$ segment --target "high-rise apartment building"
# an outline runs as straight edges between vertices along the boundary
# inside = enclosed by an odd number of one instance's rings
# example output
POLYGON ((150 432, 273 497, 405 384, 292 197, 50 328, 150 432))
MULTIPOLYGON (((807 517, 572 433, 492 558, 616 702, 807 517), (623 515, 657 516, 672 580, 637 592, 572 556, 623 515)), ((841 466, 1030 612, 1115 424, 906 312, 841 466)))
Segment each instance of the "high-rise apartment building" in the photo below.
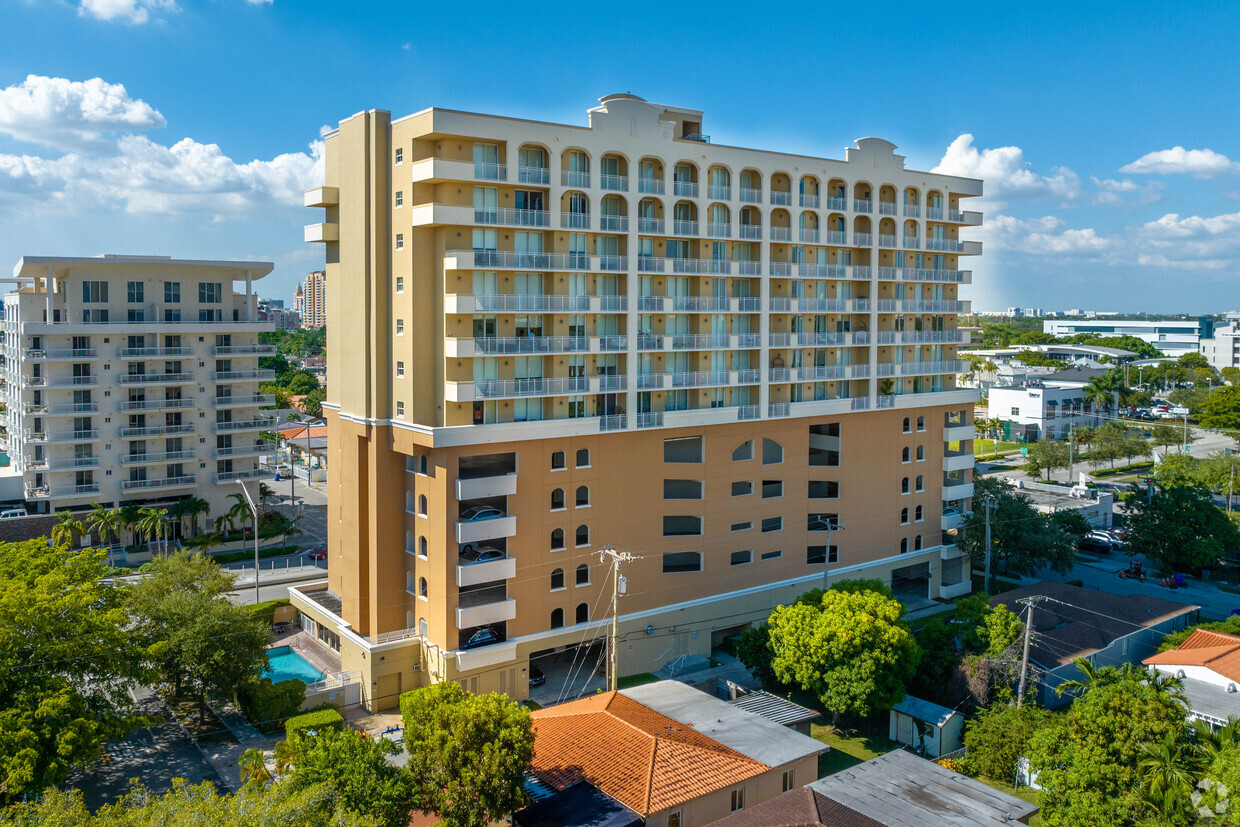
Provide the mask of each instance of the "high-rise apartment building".
POLYGON ((322 328, 326 323, 326 271, 312 271, 306 278, 295 295, 295 309, 300 313, 303 327, 310 328, 322 328))
POLYGON ((326 186, 307 193, 306 205, 325 209, 324 220, 306 227, 306 239, 325 243, 333 345, 328 349, 329 569, 326 583, 291 590, 309 628, 341 655, 344 671, 358 671, 370 707, 392 706, 401 690, 438 679, 524 698, 531 664, 569 663, 577 653, 593 669, 610 610, 614 580, 599 550, 607 544, 639 558, 623 566, 618 653, 620 674, 649 671, 711 648, 829 576, 881 578, 915 601, 969 591, 968 568, 947 535, 970 505, 974 390, 958 390, 960 287, 971 279, 961 257, 981 252, 963 233, 982 219, 963 204, 983 191, 981 181, 907 169, 889 141, 865 137, 838 160, 710 144, 702 134, 702 113, 615 94, 590 111, 586 127, 433 109, 393 121, 386 111, 359 112, 326 137, 326 186))
POLYGON ((258 357, 274 353, 274 347, 258 344, 257 333, 274 329, 270 323, 258 321, 252 282, 272 271, 272 263, 178 260, 165 257, 108 255, 94 258, 23 257, 13 271, 19 287, 4 296, 3 353, 8 450, 15 472, 21 474, 26 499, 40 511, 167 502, 191 496, 208 500, 214 514, 226 509, 227 495, 238 491, 235 482, 264 476, 256 461, 269 450, 259 439, 259 431, 272 428, 274 420, 259 409, 273 399, 258 393, 259 382, 274 379, 272 371, 258 369, 258 357), (233 292, 233 282, 245 282, 246 293, 233 292))
POLYGON ((302 325, 300 313, 295 310, 289 310, 283 307, 283 303, 268 299, 259 299, 257 308, 259 321, 270 321, 276 330, 291 331, 300 329, 302 325))

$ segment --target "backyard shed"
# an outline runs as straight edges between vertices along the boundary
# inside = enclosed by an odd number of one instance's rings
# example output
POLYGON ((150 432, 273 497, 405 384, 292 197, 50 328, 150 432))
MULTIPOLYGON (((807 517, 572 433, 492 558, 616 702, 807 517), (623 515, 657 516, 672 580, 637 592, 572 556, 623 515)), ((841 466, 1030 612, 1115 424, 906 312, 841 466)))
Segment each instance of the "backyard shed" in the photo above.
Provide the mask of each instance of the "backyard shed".
POLYGON ((891 710, 889 719, 890 739, 898 743, 911 745, 916 749, 923 749, 927 757, 935 758, 962 748, 964 717, 961 713, 913 696, 907 696, 891 710))

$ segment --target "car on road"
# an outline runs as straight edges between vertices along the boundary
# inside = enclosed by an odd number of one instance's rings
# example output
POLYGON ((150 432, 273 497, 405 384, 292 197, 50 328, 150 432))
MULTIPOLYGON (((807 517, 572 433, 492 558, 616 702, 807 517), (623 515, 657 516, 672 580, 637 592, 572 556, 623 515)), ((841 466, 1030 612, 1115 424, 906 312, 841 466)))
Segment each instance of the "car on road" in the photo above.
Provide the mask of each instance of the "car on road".
POLYGON ((484 627, 477 630, 460 648, 464 650, 478 648, 500 642, 501 638, 498 632, 489 627, 484 627))
POLYGON ((307 558, 314 561, 323 560, 327 557, 327 551, 325 547, 318 547, 311 550, 307 553, 307 558))
POLYGON ((478 522, 488 520, 497 519, 506 516, 502 510, 492 507, 476 506, 464 510, 459 514, 459 522, 478 522))
POLYGON ((26 510, 22 508, 11 508, 0 511, 0 519, 10 519, 28 516, 26 510))
POLYGON ((506 554, 503 550, 488 546, 476 547, 468 545, 459 550, 460 565, 466 565, 489 562, 506 558, 506 554))
POLYGON ((531 665, 529 675, 529 686, 534 687, 543 685, 546 681, 546 676, 538 666, 531 665))
POLYGON ((1093 530, 1087 535, 1087 539, 1094 541, 1109 548, 1120 546, 1121 542, 1117 535, 1105 530, 1093 530))

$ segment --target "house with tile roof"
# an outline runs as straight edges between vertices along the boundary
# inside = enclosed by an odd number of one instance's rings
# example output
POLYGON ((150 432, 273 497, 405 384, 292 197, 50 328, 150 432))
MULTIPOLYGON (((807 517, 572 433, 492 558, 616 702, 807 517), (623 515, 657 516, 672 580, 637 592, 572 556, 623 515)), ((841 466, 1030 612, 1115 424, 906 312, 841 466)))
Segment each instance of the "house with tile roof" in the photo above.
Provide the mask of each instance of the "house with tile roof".
POLYGON ((1240 636, 1197 629, 1178 648, 1157 653, 1145 659, 1143 664, 1160 672, 1181 678, 1184 696, 1190 708, 1190 718, 1201 719, 1217 727, 1226 724, 1229 718, 1240 717, 1240 636))
POLYGON ((540 781, 563 793, 584 780, 642 818, 649 827, 680 827, 692 824, 706 824, 816 780, 818 755, 827 748, 818 741, 672 680, 627 690, 607 692, 532 713, 535 740, 532 772, 540 781))

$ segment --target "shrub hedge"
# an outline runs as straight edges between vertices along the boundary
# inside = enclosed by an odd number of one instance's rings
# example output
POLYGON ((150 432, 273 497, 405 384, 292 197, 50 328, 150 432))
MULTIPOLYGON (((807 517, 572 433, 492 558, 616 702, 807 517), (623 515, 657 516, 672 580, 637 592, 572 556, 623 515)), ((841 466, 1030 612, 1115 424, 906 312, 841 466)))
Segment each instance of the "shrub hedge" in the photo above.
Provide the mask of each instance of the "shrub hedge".
POLYGON ((325 729, 344 730, 344 719, 336 709, 323 709, 288 718, 285 722, 285 733, 288 738, 298 737, 307 730, 319 731, 325 729))
POLYGON ((262 678, 247 682, 238 690, 237 699, 242 711, 253 724, 265 730, 275 728, 279 722, 296 714, 304 701, 306 684, 299 679, 292 679, 273 684, 271 678, 262 678))

